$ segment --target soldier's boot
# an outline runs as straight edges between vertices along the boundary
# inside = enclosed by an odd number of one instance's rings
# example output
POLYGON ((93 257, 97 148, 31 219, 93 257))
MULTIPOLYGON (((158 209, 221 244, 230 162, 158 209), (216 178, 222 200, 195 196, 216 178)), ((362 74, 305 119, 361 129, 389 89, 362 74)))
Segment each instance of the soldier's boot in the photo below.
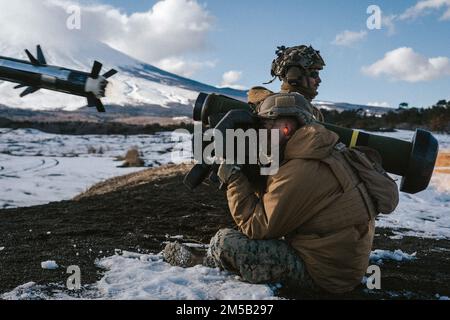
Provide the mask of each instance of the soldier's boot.
POLYGON ((210 267, 208 258, 206 255, 206 250, 199 249, 190 247, 181 243, 177 242, 171 242, 166 245, 163 251, 163 257, 165 261, 173 266, 177 266, 185 268, 191 267, 202 264, 210 267))

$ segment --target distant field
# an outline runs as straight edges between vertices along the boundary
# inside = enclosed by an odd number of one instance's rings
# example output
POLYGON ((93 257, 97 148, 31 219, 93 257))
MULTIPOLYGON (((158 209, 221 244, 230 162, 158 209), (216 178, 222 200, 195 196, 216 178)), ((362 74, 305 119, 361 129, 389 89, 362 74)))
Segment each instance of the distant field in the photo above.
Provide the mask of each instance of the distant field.
POLYGON ((440 167, 450 167, 450 150, 445 150, 447 151, 440 152, 438 156, 437 164, 436 165, 440 167))
POLYGON ((449 152, 445 151, 446 152, 440 152, 436 163, 436 167, 437 167, 436 171, 440 173, 445 173, 450 174, 450 150, 449 152))

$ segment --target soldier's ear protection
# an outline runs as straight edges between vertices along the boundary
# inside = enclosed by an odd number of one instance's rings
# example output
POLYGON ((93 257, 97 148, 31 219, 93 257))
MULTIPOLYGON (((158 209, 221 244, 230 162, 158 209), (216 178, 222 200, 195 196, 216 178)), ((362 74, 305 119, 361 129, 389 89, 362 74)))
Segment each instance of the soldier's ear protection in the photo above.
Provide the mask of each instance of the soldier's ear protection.
POLYGON ((310 83, 309 81, 309 77, 314 78, 318 78, 319 76, 319 72, 315 70, 311 71, 304 70, 296 66, 289 68, 287 73, 286 74, 286 82, 288 83, 292 86, 303 87, 310 89, 311 89, 310 83))
MULTIPOLYGON (((298 67, 290 67, 286 75, 286 80, 289 84, 293 86, 297 86, 301 85, 303 79, 306 78, 312 78, 317 79, 319 76, 319 71, 317 70, 304 70, 298 67)), ((306 80, 307 86, 309 86, 309 81, 306 80)))
POLYGON ((292 86, 300 86, 302 81, 303 76, 304 78, 303 72, 299 69, 301 68, 294 66, 296 67, 290 67, 287 72, 286 75, 286 82, 290 84, 292 86))

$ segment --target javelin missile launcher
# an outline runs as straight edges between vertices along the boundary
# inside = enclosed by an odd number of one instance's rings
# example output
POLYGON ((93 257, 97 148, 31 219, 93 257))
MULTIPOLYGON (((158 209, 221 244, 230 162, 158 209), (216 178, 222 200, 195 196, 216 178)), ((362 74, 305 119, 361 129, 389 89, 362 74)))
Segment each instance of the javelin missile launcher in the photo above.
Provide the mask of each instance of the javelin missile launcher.
POLYGON ((100 76, 103 65, 99 62, 95 61, 90 73, 65 68, 61 67, 48 65, 42 50, 38 44, 37 49, 37 57, 34 57, 27 49, 25 51, 29 59, 29 61, 0 56, 0 80, 12 82, 18 84, 15 89, 26 88, 20 95, 20 98, 33 93, 41 89, 45 89, 86 97, 88 102, 88 107, 96 107, 99 112, 105 112, 104 106, 100 99, 105 96, 105 91, 108 84, 107 80, 118 72, 112 69, 100 76))
MULTIPOLYGON (((323 126, 339 135, 340 141, 349 147, 366 146, 377 150, 382 158, 384 168, 387 172, 402 176, 400 190, 407 193, 414 194, 424 190, 428 187, 435 165, 439 148, 437 139, 429 132, 421 129, 417 129, 412 142, 405 141, 393 138, 375 135, 320 122, 323 126)), ((194 106, 193 115, 193 121, 201 121, 205 130, 214 128, 222 133, 227 129, 245 128, 257 125, 257 118, 251 105, 246 103, 223 95, 200 93, 194 106)), ((203 162, 195 165, 185 178, 184 183, 189 189, 193 190, 218 169, 218 164, 210 165, 203 162)))

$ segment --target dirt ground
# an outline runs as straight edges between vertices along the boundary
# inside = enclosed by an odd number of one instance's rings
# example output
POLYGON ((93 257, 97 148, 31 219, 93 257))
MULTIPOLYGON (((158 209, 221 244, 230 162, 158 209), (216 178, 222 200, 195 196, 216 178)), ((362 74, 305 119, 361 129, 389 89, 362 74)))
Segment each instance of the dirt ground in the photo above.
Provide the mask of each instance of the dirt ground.
MULTIPOLYGON (((31 281, 41 284, 56 283, 65 283, 67 276, 64 266, 77 265, 81 267, 83 284, 93 283, 100 279, 103 271, 95 266, 95 259, 113 255, 116 249, 147 253, 159 253, 168 236, 183 235, 187 242, 209 243, 210 239, 219 228, 235 226, 228 212, 225 194, 212 186, 202 185, 194 193, 183 186, 182 180, 189 167, 182 165, 146 170, 100 183, 73 200, 26 208, 0 210, 0 245, 5 248, 0 252, 0 294, 31 281), (55 259, 62 268, 55 270, 43 270, 40 262, 55 259)), ((368 290, 361 287, 351 293, 339 296, 282 290, 278 294, 283 297, 301 299, 333 298, 348 299, 436 299, 436 294, 450 297, 450 241, 425 239, 411 237, 395 240, 389 238, 392 234, 390 230, 378 228, 373 249, 400 250, 408 253, 417 252, 417 259, 409 262, 397 262, 387 261, 381 266, 382 290, 368 290)))

